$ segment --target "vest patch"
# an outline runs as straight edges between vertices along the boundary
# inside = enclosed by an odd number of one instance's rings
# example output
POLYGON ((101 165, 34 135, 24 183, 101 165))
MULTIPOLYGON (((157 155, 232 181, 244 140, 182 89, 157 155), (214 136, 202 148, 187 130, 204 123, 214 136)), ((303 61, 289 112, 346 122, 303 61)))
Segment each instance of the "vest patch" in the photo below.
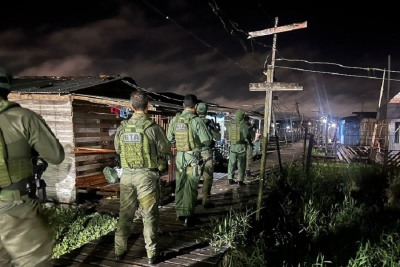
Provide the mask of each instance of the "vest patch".
POLYGON ((139 133, 124 133, 123 136, 123 142, 128 143, 136 143, 134 144, 142 143, 142 139, 143 139, 141 134, 139 133))

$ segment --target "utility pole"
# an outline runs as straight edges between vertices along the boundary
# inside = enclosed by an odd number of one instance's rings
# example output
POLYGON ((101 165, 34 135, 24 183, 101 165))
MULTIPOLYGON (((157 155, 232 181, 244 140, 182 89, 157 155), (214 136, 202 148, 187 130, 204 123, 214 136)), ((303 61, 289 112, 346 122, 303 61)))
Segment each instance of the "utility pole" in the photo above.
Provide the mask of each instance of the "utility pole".
POLYGON ((385 137, 384 156, 384 165, 386 168, 388 164, 389 152, 389 146, 390 136, 389 138, 390 133, 389 126, 390 120, 388 119, 389 113, 390 92, 390 82, 391 62, 391 57, 392 56, 388 55, 388 70, 387 89, 387 95, 385 117, 386 130, 385 137))
POLYGON ((273 83, 275 63, 276 44, 277 38, 277 33, 290 31, 307 27, 307 22, 299 23, 278 27, 278 19, 276 16, 275 21, 275 27, 255 32, 249 32, 249 38, 251 38, 273 34, 273 39, 271 63, 267 71, 267 81, 263 83, 250 83, 249 88, 250 91, 265 91, 266 93, 264 112, 264 124, 263 137, 262 154, 260 174, 256 216, 256 220, 260 221, 260 213, 263 194, 263 188, 265 172, 267 150, 267 146, 269 138, 271 116, 272 98, 272 91, 282 91, 303 90, 302 86, 292 83, 273 83))

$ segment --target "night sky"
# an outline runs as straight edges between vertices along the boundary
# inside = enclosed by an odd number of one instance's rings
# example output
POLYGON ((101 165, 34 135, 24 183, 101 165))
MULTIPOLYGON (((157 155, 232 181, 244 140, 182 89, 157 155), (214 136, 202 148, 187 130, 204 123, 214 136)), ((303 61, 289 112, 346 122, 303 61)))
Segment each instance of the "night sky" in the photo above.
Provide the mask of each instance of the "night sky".
POLYGON ((172 92, 180 94, 194 93, 202 100, 230 107, 256 110, 263 107, 265 92, 249 92, 249 83, 265 82, 266 77, 263 73, 271 58, 272 35, 248 39, 248 33, 273 27, 277 16, 279 26, 308 21, 308 28, 277 34, 275 81, 301 84, 304 89, 300 92, 275 92, 278 99, 274 106, 274 111, 296 115, 296 102, 300 113, 306 116, 317 116, 319 112, 341 117, 350 115, 354 112, 377 110, 384 69, 388 70, 390 61, 390 83, 385 82, 382 102, 385 103, 389 84, 389 98, 399 92, 399 65, 400 33, 397 9, 383 2, 372 5, 364 4, 351 7, 349 2, 325 1, 321 4, 305 4, 303 0, 293 3, 249 0, 245 1, 191 1, 187 0, 133 1, 90 0, 86 1, 54 1, 47 4, 37 1, 11 1, 1 4, 0 47, 0 64, 10 70, 14 75, 63 76, 82 76, 103 74, 129 76, 133 78, 140 87, 156 92, 172 92))

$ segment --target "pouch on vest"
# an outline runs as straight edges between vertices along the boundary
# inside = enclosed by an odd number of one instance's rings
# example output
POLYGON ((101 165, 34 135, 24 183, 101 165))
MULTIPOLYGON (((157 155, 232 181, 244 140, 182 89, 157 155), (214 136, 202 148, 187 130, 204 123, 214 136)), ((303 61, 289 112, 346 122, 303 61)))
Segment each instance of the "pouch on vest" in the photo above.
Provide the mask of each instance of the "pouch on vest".
POLYGON ((125 124, 123 132, 120 137, 121 151, 121 163, 122 167, 137 168, 155 168, 158 166, 153 166, 153 163, 151 159, 151 154, 149 141, 144 131, 155 122, 147 121, 143 124, 139 124, 135 125, 125 124))
POLYGON ((232 121, 228 124, 228 128, 227 126, 229 140, 231 143, 235 143, 241 140, 240 135, 240 124, 236 122, 232 121))
POLYGON ((174 127, 175 133, 175 138, 177 151, 184 152, 193 150, 195 146, 194 147, 193 135, 190 122, 191 118, 179 117, 177 122, 176 122, 174 127))
POLYGON ((2 131, 0 130, 0 188, 8 186, 12 184, 10 175, 9 174, 7 162, 7 154, 6 147, 2 131))

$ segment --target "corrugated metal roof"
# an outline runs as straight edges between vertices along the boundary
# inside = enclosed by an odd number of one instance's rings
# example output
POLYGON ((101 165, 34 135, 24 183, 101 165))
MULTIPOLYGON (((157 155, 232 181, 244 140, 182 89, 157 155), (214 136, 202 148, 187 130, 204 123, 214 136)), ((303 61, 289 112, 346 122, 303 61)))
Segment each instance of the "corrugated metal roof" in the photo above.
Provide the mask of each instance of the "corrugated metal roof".
POLYGON ((60 77, 39 76, 35 77, 15 77, 12 83, 11 91, 15 92, 24 93, 32 93, 55 94, 53 93, 62 94, 66 94, 93 87, 124 79, 128 79, 136 85, 136 84, 132 78, 120 76, 114 77, 105 76, 107 77, 60 77))
MULTIPOLYGON (((130 94, 135 90, 142 90, 147 92, 149 96, 151 104, 171 110, 178 110, 183 109, 183 102, 184 96, 170 92, 164 92, 160 93, 152 92, 138 86, 133 78, 125 76, 112 76, 105 75, 101 76, 78 76, 68 77, 46 76, 25 76, 15 77, 12 81, 12 86, 11 91, 20 94, 68 94, 112 101, 119 101, 124 102, 129 101, 130 94)), ((215 112, 228 110, 233 113, 234 109, 216 104, 212 103, 207 103, 210 109, 214 110, 215 112)))

